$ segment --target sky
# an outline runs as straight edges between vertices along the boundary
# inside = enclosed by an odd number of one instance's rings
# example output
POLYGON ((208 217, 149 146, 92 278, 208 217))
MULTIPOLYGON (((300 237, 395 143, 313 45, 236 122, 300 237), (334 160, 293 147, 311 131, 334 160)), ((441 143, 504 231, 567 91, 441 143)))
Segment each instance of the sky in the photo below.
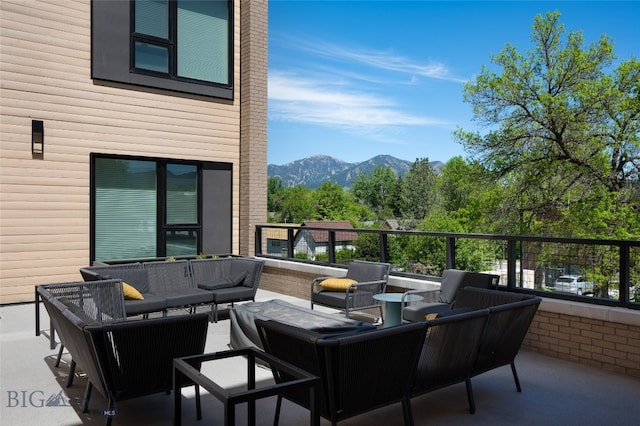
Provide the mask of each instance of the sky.
POLYGON ((498 54, 509 43, 523 53, 534 46, 530 41, 534 16, 557 10, 567 31, 582 31, 586 46, 595 42, 604 34, 612 38, 618 60, 640 59, 640 1, 414 1, 351 0, 343 1, 269 0, 268 89, 268 164, 282 165, 317 154, 328 155, 350 163, 365 161, 377 155, 389 155, 412 162, 419 158, 445 162, 456 156, 469 157, 451 133, 457 128, 483 132, 473 120, 471 105, 463 101, 463 85, 477 76, 484 66, 492 67, 491 57, 498 54))

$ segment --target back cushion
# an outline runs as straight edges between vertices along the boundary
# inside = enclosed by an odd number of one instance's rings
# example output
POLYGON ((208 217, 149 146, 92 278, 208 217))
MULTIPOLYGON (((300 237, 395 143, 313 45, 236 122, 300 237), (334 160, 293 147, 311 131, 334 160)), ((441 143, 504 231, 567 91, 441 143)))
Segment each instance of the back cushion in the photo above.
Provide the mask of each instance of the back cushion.
POLYGON ((461 287, 466 271, 451 269, 443 270, 441 285, 440 298, 440 302, 450 304, 454 302, 456 297, 457 292, 461 287))
POLYGON ((132 286, 141 293, 148 293, 149 289, 148 282, 148 275, 146 270, 124 269, 113 268, 102 272, 102 278, 107 279, 111 278, 116 279, 120 279, 124 282, 132 286))

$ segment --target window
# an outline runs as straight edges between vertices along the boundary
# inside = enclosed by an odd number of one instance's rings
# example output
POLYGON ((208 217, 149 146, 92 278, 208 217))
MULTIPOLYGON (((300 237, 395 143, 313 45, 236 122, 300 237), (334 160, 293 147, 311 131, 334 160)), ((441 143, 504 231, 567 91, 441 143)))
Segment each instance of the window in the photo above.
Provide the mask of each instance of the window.
POLYGON ((174 160, 124 157, 93 154, 91 162, 92 177, 91 190, 91 261, 97 260, 101 261, 150 258, 172 256, 193 256, 199 253, 224 254, 231 252, 231 200, 232 196, 231 163, 191 162, 174 160))
POLYGON ((228 0, 138 0, 124 1, 92 0, 92 78, 134 84, 231 99, 233 98, 233 2, 228 0))
POLYGON ((229 73, 228 60, 220 60, 229 56, 229 5, 227 1, 202 0, 134 0, 133 5, 133 25, 132 32, 133 70, 146 71, 206 82, 228 85, 230 77, 229 73))

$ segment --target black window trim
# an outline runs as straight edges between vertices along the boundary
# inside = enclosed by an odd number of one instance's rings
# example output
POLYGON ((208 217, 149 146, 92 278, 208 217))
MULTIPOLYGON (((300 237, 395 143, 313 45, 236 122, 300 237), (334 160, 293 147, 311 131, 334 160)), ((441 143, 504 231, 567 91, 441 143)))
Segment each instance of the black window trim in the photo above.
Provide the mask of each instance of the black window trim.
POLYGON ((235 0, 226 0, 229 8, 227 62, 229 67, 228 84, 224 84, 193 79, 160 73, 148 70, 132 69, 133 62, 132 37, 134 0, 129 0, 129 3, 119 2, 113 2, 109 0, 91 0, 91 78, 98 81, 122 83, 138 86, 216 98, 233 101, 235 94, 235 56, 234 51, 235 19, 235 0), (128 14, 126 41, 126 45, 120 43, 108 49, 105 57, 104 44, 112 44, 112 31, 123 35, 118 25, 113 25, 113 21, 128 14), (126 12, 119 8, 120 12, 113 13, 108 9, 104 14, 106 6, 118 9, 117 3, 125 4, 126 12), (96 25, 100 26, 100 30, 96 30, 96 25))

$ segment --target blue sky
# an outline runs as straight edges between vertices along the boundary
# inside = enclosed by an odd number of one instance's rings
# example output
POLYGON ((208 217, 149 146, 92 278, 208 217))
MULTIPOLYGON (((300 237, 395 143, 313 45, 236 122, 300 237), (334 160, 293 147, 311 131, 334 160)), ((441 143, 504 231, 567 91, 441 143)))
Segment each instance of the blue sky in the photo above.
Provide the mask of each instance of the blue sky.
POLYGON ((411 162, 419 158, 444 161, 458 155, 468 155, 452 136, 453 129, 479 130, 472 120, 471 107, 462 100, 463 85, 479 73, 483 65, 491 66, 490 57, 500 52, 507 43, 515 45, 521 53, 532 47, 530 40, 533 18, 540 13, 558 10, 566 30, 582 31, 587 45, 596 41, 603 33, 613 38, 615 52, 620 59, 640 58, 640 2, 636 1, 380 1, 305 1, 269 0, 268 163, 280 165, 317 154, 325 154, 349 162, 360 162, 383 153, 411 162))

